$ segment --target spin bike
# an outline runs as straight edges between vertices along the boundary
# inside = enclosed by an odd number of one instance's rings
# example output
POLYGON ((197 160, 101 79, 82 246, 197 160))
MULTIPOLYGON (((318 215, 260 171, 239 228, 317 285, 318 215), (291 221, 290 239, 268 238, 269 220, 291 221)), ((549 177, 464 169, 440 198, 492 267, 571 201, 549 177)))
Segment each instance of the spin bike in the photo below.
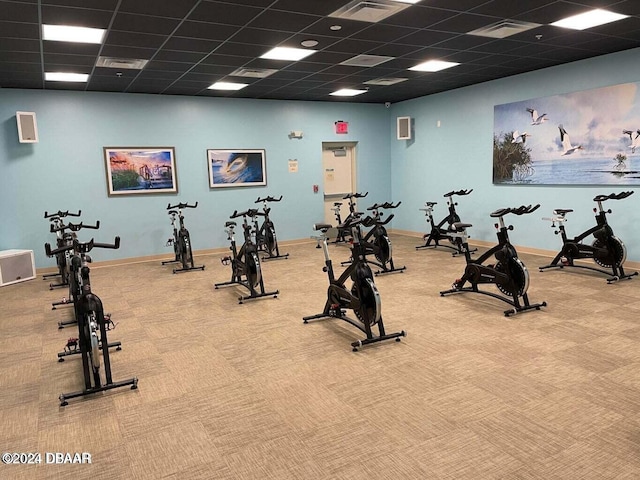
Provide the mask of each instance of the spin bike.
MULTIPOLYGON (((70 305, 74 305, 81 293, 81 285, 78 281, 78 276, 76 271, 79 267, 76 261, 74 264, 74 260, 79 254, 74 247, 77 243, 77 232, 83 229, 99 229, 100 225, 98 220, 95 225, 87 225, 82 222, 75 224, 69 222, 67 225, 61 225, 58 227, 51 227, 51 232, 56 232, 59 230, 70 230, 66 244, 51 252, 49 244, 45 244, 45 253, 49 256, 56 255, 54 256, 64 255, 67 263, 68 275, 67 274, 68 284, 68 297, 63 297, 60 301, 52 303, 52 310, 56 310, 58 306, 70 305)), ((71 320, 58 322, 58 328, 61 329, 69 325, 74 325, 77 323, 75 318, 71 320)), ((87 256, 87 261, 91 261, 89 256, 87 256)))
MULTIPOLYGON (((483 254, 477 259, 472 259, 467 247, 467 240, 465 236, 461 236, 466 263, 466 267, 462 278, 456 280, 450 290, 440 291, 441 296, 455 293, 472 292, 490 296, 513 306, 513 308, 504 311, 504 315, 508 316, 533 309, 538 310, 548 304, 544 302, 531 304, 527 294, 529 283, 529 273, 524 264, 518 257, 516 249, 510 242, 507 231, 513 230, 513 225, 505 226, 503 217, 510 213, 517 215, 530 214, 539 208, 540 204, 533 206, 523 206, 516 208, 503 208, 492 212, 490 216, 499 220, 496 224, 498 244, 483 254), (478 284, 494 284, 503 295, 478 289, 478 284), (493 255, 496 260, 495 264, 484 265, 493 255), (463 286, 469 281, 470 287, 463 286)), ((455 230, 462 234, 470 224, 454 223, 455 230)))
POLYGON ((363 193, 365 194, 357 193, 351 193, 344 196, 342 200, 348 200, 350 213, 344 221, 342 221, 340 211, 342 204, 341 202, 335 202, 332 210, 335 214, 337 225, 337 236, 333 243, 346 243, 351 232, 351 230, 348 226, 353 219, 357 218, 353 215, 356 213, 356 198, 363 198, 367 196, 368 192, 363 193))
POLYGON ((81 355, 83 367, 84 383, 84 389, 76 392, 60 394, 60 406, 66 406, 69 399, 130 385, 132 389, 137 389, 138 379, 134 377, 126 380, 113 382, 109 353, 109 347, 116 346, 120 350, 120 342, 109 344, 107 338, 108 325, 102 302, 98 296, 91 291, 89 262, 90 258, 87 254, 94 248, 119 249, 120 238, 116 236, 114 244, 103 244, 94 242, 93 239, 85 243, 74 240, 73 245, 63 247, 52 251, 49 244, 44 245, 48 254, 56 255, 61 250, 68 250, 72 249, 78 254, 73 257, 73 270, 79 284, 79 294, 75 300, 74 306, 78 327, 78 337, 77 342, 79 350, 66 350, 58 354, 59 361, 64 361, 64 356, 77 353, 81 355), (100 350, 104 363, 104 369, 101 369, 100 350))
POLYGON ((478 249, 468 250, 468 245, 463 248, 463 238, 468 239, 467 231, 461 232, 457 231, 453 225, 460 222, 460 218, 457 213, 455 208, 457 204, 454 200, 453 196, 464 196, 470 194, 474 189, 466 190, 451 191, 443 195, 447 200, 449 214, 436 225, 433 216, 433 208, 438 202, 426 202, 425 207, 419 210, 424 211, 431 229, 430 233, 424 235, 425 244, 416 247, 416 250, 429 248, 442 247, 453 250, 452 256, 456 256, 460 254, 465 254, 466 249, 471 253, 478 249), (451 245, 441 244, 442 240, 448 241, 451 245))
MULTIPOLYGON (((71 213, 68 211, 59 211, 55 213, 49 214, 46 210, 43 217, 50 220, 50 233, 56 233, 57 238, 56 241, 56 249, 71 243, 75 237, 75 233, 71 232, 64 232, 68 229, 64 224, 63 218, 69 216, 78 217, 82 214, 80 209, 77 214, 71 213)), ((60 277, 60 283, 49 283, 49 289, 52 290, 55 288, 69 286, 69 254, 66 252, 55 255, 58 272, 43 275, 43 280, 53 277, 60 277)))
POLYGON ((277 299, 278 291, 265 292, 257 245, 252 242, 252 228, 248 221, 248 217, 255 217, 257 212, 254 208, 240 213, 236 211, 229 217, 232 219, 243 216, 243 222, 242 226, 244 234, 244 243, 238 252, 235 236, 235 228, 238 224, 232 220, 225 223, 225 231, 231 244, 230 249, 233 255, 224 257, 220 260, 225 265, 231 265, 232 272, 230 281, 215 284, 215 290, 222 286, 233 285, 240 285, 248 289, 250 293, 248 296, 238 296, 239 304, 247 300, 270 296, 277 299))
POLYGON ((189 232, 184 225, 184 216, 181 209, 188 208, 197 208, 198 202, 193 205, 189 205, 186 203, 181 203, 171 206, 169 203, 167 209, 171 219, 171 224, 173 231, 173 238, 168 239, 166 246, 173 246, 175 256, 175 260, 163 261, 162 265, 173 263, 181 263, 182 267, 173 269, 174 274, 180 272, 192 270, 205 270, 205 265, 198 266, 194 265, 194 262, 189 232), (179 229, 176 224, 176 217, 179 222, 179 229))
POLYGON ((338 278, 335 278, 332 262, 330 258, 327 241, 330 224, 314 224, 313 229, 322 233, 317 238, 318 242, 323 250, 325 258, 325 265, 322 270, 328 273, 329 284, 326 302, 322 313, 314 315, 303 317, 303 321, 306 325, 309 320, 324 318, 335 318, 343 320, 357 328, 366 334, 366 338, 350 343, 354 352, 365 345, 392 339, 398 341, 407 334, 404 330, 396 333, 386 334, 381 312, 381 302, 380 295, 374 283, 374 277, 365 257, 367 252, 365 246, 360 237, 359 228, 361 221, 358 214, 354 214, 352 220, 344 224, 345 228, 349 228, 353 239, 352 250, 353 261, 338 278), (345 315, 347 309, 353 311, 357 319, 353 319, 345 315), (346 287, 345 283, 349 277, 352 281, 351 288, 346 287), (378 328, 378 335, 374 335, 372 328, 376 324, 378 328))
POLYGON ((278 198, 268 196, 264 198, 258 198, 255 203, 263 202, 263 212, 256 211, 256 216, 252 218, 254 222, 255 242, 259 251, 265 252, 267 256, 263 256, 261 260, 284 259, 288 258, 289 254, 280 254, 274 225, 269 216, 271 208, 267 206, 267 202, 278 202, 282 200, 282 195, 278 198), (261 226, 258 224, 257 217, 262 215, 264 219, 261 226))
POLYGON ((627 252, 624 243, 615 236, 607 220, 606 214, 613 212, 609 209, 605 211, 602 204, 605 200, 619 200, 629 197, 634 191, 625 191, 617 194, 603 195, 597 195, 593 200, 599 205, 594 209, 596 225, 572 239, 568 238, 565 230, 566 214, 572 212, 572 209, 554 209, 552 218, 543 218, 543 220, 551 220, 553 229, 558 223, 558 229, 553 233, 561 235, 563 245, 561 250, 554 258, 549 265, 539 267, 540 272, 551 268, 561 268, 568 267, 581 268, 606 274, 612 276, 606 280, 608 284, 622 279, 629 279, 633 276, 638 275, 638 272, 626 273, 623 268, 627 252), (574 264, 575 259, 591 259, 602 268, 612 269, 609 271, 595 267, 574 264), (592 233, 595 239, 591 245, 586 245, 581 242, 592 233))
MULTIPOLYGON (((388 202, 381 204, 376 204, 366 209, 372 212, 371 215, 362 220, 362 225, 366 227, 372 227, 363 238, 361 232, 359 235, 366 251, 366 256, 373 256, 376 260, 367 260, 368 263, 378 266, 380 270, 376 271, 374 275, 380 275, 390 273, 403 272, 407 266, 395 267, 393 260, 392 244, 384 225, 388 224, 393 218, 395 214, 391 214, 384 222, 382 219, 383 214, 382 209, 396 209, 402 202, 395 204, 388 202)), ((342 265, 349 263, 353 260, 351 259, 347 262, 343 262, 342 265)))

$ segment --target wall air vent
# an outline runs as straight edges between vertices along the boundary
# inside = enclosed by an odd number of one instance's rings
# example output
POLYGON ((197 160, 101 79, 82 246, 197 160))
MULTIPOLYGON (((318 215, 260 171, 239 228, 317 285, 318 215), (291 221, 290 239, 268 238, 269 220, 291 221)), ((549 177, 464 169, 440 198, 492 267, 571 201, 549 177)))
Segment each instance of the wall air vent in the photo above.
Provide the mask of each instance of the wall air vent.
POLYGON ((389 77, 387 78, 380 78, 363 82, 363 83, 367 85, 388 86, 403 82, 409 79, 405 78, 395 78, 389 77))
POLYGON ((100 56, 97 61, 96 64, 97 67, 111 68, 122 69, 133 69, 140 70, 144 68, 148 62, 148 60, 142 59, 137 59, 119 58, 100 56))
POLYGON ((252 68, 240 67, 233 72, 228 75, 231 76, 242 77, 257 78, 265 78, 277 72, 277 69, 266 69, 252 68))
POLYGON ((473 35, 501 39, 541 26, 540 24, 513 20, 502 20, 487 26, 468 32, 468 34, 473 35))
POLYGON ((360 67, 371 67, 379 65, 390 60, 394 59, 395 57, 361 54, 339 63, 342 65, 353 66, 360 67))
POLYGON ((397 13, 409 7, 410 4, 396 2, 388 0, 354 0, 329 15, 331 17, 365 22, 376 23, 397 13))

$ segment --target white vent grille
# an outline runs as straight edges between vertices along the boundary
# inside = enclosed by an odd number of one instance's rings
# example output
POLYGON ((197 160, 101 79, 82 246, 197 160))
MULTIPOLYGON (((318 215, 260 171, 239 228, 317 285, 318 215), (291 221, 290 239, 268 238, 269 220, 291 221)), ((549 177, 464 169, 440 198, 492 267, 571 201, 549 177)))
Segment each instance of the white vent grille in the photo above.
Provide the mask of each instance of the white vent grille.
POLYGON ((277 69, 268 69, 248 68, 242 67, 229 74, 229 76, 243 77, 256 78, 265 78, 277 72, 277 69))
POLYGON ((513 20, 502 20, 496 23, 468 32, 468 34, 473 35, 500 39, 535 28, 541 26, 540 24, 513 20))
POLYGON ((407 78, 394 78, 391 77, 387 78, 380 78, 363 82, 364 84, 368 85, 387 86, 396 84, 408 80, 407 78))
POLYGON ((142 59, 135 59, 119 58, 100 56, 97 61, 96 64, 97 67, 113 68, 122 69, 135 69, 140 70, 144 68, 148 62, 148 60, 142 59))
POLYGON ((382 56, 370 55, 362 54, 351 58, 340 63, 340 65, 354 66, 361 67, 371 67, 379 65, 395 58, 396 57, 382 56))
POLYGON ((353 0, 343 7, 330 14, 329 17, 339 18, 365 22, 376 23, 397 13, 409 7, 411 5, 385 0, 353 0))

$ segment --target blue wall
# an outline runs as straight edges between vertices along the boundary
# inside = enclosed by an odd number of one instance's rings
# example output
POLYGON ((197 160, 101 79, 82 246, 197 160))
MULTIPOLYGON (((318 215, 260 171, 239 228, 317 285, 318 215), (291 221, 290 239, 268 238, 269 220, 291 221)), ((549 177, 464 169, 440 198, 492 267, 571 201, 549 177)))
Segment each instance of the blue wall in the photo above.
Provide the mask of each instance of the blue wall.
MULTIPOLYGON (((512 218, 515 229, 511 237, 515 244, 556 251, 560 241, 541 217, 550 215, 553 208, 574 208, 567 230, 573 235, 591 226, 594 195, 622 190, 616 187, 494 186, 492 180, 493 105, 640 80, 639 48, 395 104, 388 110, 384 106, 335 102, 301 102, 54 91, 0 90, 0 198, 1 212, 0 249, 21 248, 34 249, 38 268, 53 265, 44 255, 43 243, 54 240, 42 212, 82 208, 85 221, 101 220, 103 226, 95 239, 110 241, 116 234, 122 237, 122 250, 99 252, 98 260, 170 253, 164 245, 171 231, 165 209, 167 202, 199 202, 198 209, 185 212, 195 250, 226 246, 222 225, 234 209, 249 208, 259 195, 284 195, 284 201, 273 208, 280 239, 307 238, 312 224, 323 217, 323 195, 311 192, 314 184, 322 185, 321 142, 357 141, 357 189, 370 191, 371 202, 391 200, 404 202, 396 213, 393 228, 418 232, 425 231, 425 217, 419 210, 427 200, 438 201, 436 216, 445 215, 445 191, 473 187, 474 193, 459 200, 458 210, 463 220, 474 225, 470 231, 474 238, 493 242, 495 235, 489 212, 502 207, 540 202, 541 209, 528 217, 512 218), (179 195, 107 198, 102 146, 175 146, 179 195), (210 190, 207 182, 206 148, 265 148, 267 153, 267 187, 210 190), (18 144, 15 111, 36 111, 40 144, 18 144), (412 116, 414 124, 414 140, 395 141, 395 117, 412 116), (349 135, 335 135, 334 121, 343 120, 350 122, 349 135), (299 159, 299 173, 288 173, 289 158, 299 159), (290 130, 303 130, 304 139, 288 139, 290 130)), ((630 260, 640 261, 640 242, 637 225, 640 219, 640 190, 627 200, 608 204, 614 211, 610 219, 616 233, 627 244, 630 260)))
MULTIPOLYGON (((515 76, 396 104, 390 108, 392 121, 398 116, 412 116, 414 124, 414 136, 412 141, 395 141, 395 121, 390 124, 392 185, 393 200, 402 200, 404 205, 396 212, 395 229, 426 232, 425 216, 417 210, 423 207, 425 201, 437 201, 434 214, 439 220, 447 214, 446 201, 441 195, 451 190, 475 189, 469 196, 460 197, 457 208, 462 220, 474 225, 469 231, 473 238, 488 241, 495 240, 494 222, 488 214, 498 208, 541 203, 540 209, 529 216, 506 218, 516 227, 510 238, 515 244, 548 250, 559 250, 560 238, 554 235, 549 222, 543 222, 541 217, 550 217, 554 208, 574 208, 566 227, 569 235, 576 235, 594 224, 592 208, 596 206, 593 196, 631 189, 612 186, 596 186, 582 187, 522 185, 518 186, 492 185, 492 158, 493 114, 495 105, 612 85, 640 81, 640 48, 515 76)), ((605 202, 605 206, 614 210, 609 220, 616 234, 627 246, 629 260, 640 261, 640 190, 626 200, 605 202)))
POLYGON ((37 267, 51 266, 53 262, 44 255, 43 243, 56 241, 43 217, 44 211, 82 209, 82 219, 88 223, 101 220, 101 230, 80 236, 86 238, 93 233, 97 241, 110 242, 116 234, 122 237, 122 245, 119 251, 102 250, 94 256, 101 260, 144 256, 172 252, 164 246, 171 233, 166 207, 168 202, 199 202, 198 209, 185 211, 185 222, 191 233, 194 250, 216 248, 227 245, 222 226, 233 211, 252 207, 257 196, 284 196, 283 202, 274 206, 272 214, 281 239, 309 238, 312 223, 323 219, 322 177, 322 141, 357 141, 357 186, 377 193, 371 202, 390 200, 388 123, 390 112, 381 105, 362 105, 343 102, 301 102, 77 92, 63 91, 0 90, 0 196, 1 214, 0 249, 22 248, 35 250, 37 267), (158 195, 107 197, 103 146, 175 146, 179 194, 158 195), (207 148, 265 148, 267 164, 267 186, 210 190, 206 154, 207 148), (19 144, 15 116, 16 111, 36 111, 40 141, 36 144, 19 144), (336 119, 350 122, 349 135, 336 135, 334 129, 336 119), (288 159, 299 160, 299 173, 288 173, 288 159), (288 139, 291 130, 303 130, 304 139, 288 139), (320 194, 312 193, 313 184, 320 184, 320 194))

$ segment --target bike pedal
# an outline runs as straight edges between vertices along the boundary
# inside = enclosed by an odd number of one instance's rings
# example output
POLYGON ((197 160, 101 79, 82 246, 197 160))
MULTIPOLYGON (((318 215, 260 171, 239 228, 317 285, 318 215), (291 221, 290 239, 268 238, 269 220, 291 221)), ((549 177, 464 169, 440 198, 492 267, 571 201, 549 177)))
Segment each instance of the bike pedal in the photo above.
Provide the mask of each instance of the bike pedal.
POLYGON ((231 258, 230 256, 226 256, 226 257, 221 258, 221 263, 226 266, 230 264, 232 259, 231 258))

